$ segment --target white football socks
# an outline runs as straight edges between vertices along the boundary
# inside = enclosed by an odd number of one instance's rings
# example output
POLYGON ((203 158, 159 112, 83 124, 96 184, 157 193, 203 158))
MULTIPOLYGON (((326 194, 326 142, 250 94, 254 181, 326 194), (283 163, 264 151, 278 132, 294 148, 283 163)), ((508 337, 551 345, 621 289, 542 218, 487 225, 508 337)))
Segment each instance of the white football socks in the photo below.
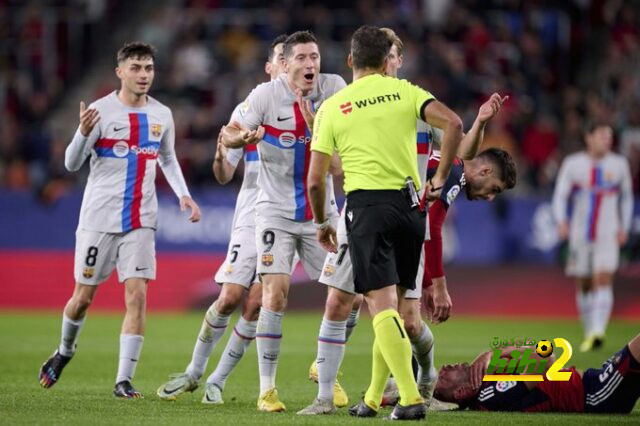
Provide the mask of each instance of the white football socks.
POLYGON ((318 349, 316 362, 317 364, 319 389, 318 395, 318 399, 333 401, 333 388, 337 377, 338 371, 344 356, 346 339, 347 321, 333 321, 323 318, 318 337, 318 349))
POLYGON ((193 352, 191 361, 186 370, 189 375, 197 381, 204 373, 210 356, 217 343, 223 335, 229 323, 230 315, 221 315, 216 311, 215 303, 210 306, 205 315, 193 352))
POLYGON ((224 389, 227 378, 243 356, 250 343, 255 339, 256 333, 257 321, 247 321, 241 316, 236 324, 215 370, 207 379, 207 383, 213 383, 221 389, 224 389))
POLYGON ((282 320, 285 313, 271 311, 263 307, 261 309, 257 325, 256 342, 258 357, 260 384, 260 392, 261 396, 265 392, 275 387, 275 381, 282 336, 282 320))
POLYGON ((127 381, 131 382, 134 376, 137 365, 141 352, 144 340, 143 335, 124 334, 120 334, 120 346, 118 370, 116 380, 116 384, 122 381, 127 381))
POLYGON ((70 319, 63 313, 61 340, 58 350, 59 353, 64 356, 70 357, 74 355, 77 340, 84 323, 86 316, 76 321, 70 319))

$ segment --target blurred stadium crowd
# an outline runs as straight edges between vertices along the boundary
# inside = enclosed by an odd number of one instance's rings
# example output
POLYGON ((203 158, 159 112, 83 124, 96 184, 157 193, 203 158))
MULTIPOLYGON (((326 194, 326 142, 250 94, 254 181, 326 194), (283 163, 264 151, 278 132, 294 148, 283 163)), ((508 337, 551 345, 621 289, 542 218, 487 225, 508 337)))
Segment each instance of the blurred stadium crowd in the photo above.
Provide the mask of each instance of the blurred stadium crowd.
POLYGON ((583 147, 581 130, 587 120, 607 120, 616 130, 616 149, 630 159, 636 193, 640 188, 640 1, 602 0, 543 1, 487 0, 362 0, 351 3, 334 0, 315 1, 201 0, 151 1, 128 2, 119 0, 20 1, 0 0, 0 188, 38 192, 44 201, 52 201, 67 190, 84 183, 83 177, 66 173, 63 164, 64 150, 78 123, 56 120, 66 108, 68 117, 77 118, 77 101, 71 93, 91 93, 89 102, 119 86, 113 72, 116 51, 124 41, 136 39, 152 43, 158 49, 156 79, 151 94, 173 108, 176 125, 178 155, 191 187, 216 186, 210 170, 217 132, 235 107, 259 81, 267 80, 263 68, 269 42, 276 35, 309 28, 319 37, 323 72, 336 72, 351 80, 346 60, 351 32, 364 23, 394 28, 405 42, 404 63, 400 75, 429 90, 459 113, 470 127, 479 106, 494 90, 511 96, 505 108, 487 129, 484 147, 497 146, 509 150, 518 160, 520 178, 515 192, 550 194, 561 158, 583 147))

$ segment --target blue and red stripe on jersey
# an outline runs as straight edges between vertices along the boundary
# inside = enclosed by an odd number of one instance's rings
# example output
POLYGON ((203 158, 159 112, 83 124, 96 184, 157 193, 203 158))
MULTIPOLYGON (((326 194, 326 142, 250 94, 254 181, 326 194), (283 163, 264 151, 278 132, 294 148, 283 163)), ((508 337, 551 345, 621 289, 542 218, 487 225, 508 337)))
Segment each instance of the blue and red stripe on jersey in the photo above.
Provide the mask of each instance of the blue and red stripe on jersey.
POLYGON ((424 155, 429 154, 429 148, 431 141, 430 133, 428 132, 418 132, 417 135, 417 154, 422 154, 424 155))
POLYGON ((589 211, 586 231, 588 240, 593 241, 596 239, 598 222, 600 211, 604 196, 608 194, 615 194, 620 190, 620 186, 617 184, 607 184, 603 176, 604 172, 601 166, 593 165, 591 170, 589 202, 589 211))
POLYGON ((284 130, 268 125, 264 125, 265 130, 264 141, 278 148, 294 150, 293 176, 294 196, 296 208, 295 211, 295 221, 304 221, 311 220, 313 217, 307 193, 307 177, 309 169, 310 157, 310 143, 311 133, 307 126, 297 101, 293 107, 294 111, 295 125, 295 130, 284 130), (282 134, 290 134, 285 136, 289 138, 293 137, 292 141, 284 144, 279 140, 282 134))
POLYGON ((99 139, 94 146, 95 151, 98 157, 120 158, 127 161, 127 169, 123 200, 123 206, 121 214, 122 231, 127 232, 141 227, 140 212, 143 195, 142 188, 146 171, 146 160, 157 158, 160 142, 149 141, 149 129, 147 113, 129 113, 130 133, 129 139, 99 139), (121 141, 127 143, 129 150, 127 154, 123 156, 115 155, 114 146, 121 141), (144 148, 151 148, 146 154, 139 151, 144 148))
POLYGON ((258 161, 259 157, 258 153, 257 146, 256 144, 249 144, 245 146, 245 150, 244 157, 245 161, 258 161))

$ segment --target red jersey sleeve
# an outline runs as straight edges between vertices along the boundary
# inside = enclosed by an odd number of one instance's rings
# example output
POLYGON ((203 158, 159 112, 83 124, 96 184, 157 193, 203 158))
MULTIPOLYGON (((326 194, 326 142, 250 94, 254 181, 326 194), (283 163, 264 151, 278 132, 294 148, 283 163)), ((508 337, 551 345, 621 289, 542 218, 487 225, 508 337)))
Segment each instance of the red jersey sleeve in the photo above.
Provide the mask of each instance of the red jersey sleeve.
POLYGON ((438 199, 430 206, 428 215, 429 219, 430 235, 430 240, 425 242, 425 271, 423 283, 423 289, 431 285, 431 279, 434 278, 444 277, 444 272, 442 250, 442 227, 447 213, 447 209, 442 199, 438 199))

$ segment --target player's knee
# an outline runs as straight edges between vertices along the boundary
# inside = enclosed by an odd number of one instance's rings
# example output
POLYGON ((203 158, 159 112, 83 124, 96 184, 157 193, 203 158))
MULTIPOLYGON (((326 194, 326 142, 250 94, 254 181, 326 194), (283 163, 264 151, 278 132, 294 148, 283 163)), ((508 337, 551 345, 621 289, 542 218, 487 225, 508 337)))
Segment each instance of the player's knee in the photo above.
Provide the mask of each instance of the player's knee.
POLYGON ((343 321, 347 320, 353 306, 351 300, 346 300, 342 298, 333 296, 330 292, 325 305, 325 310, 324 317, 332 321, 343 321))
POLYGON ((142 291, 133 291, 128 294, 126 300, 127 311, 136 311, 143 312, 146 308, 146 292, 142 291))
POLYGON ((91 306, 93 299, 93 295, 84 294, 80 295, 76 295, 72 300, 72 304, 74 311, 78 314, 83 314, 91 306))
POLYGON ((261 295, 253 295, 248 298, 244 306, 243 311, 243 317, 249 321, 257 320, 262 302, 261 295))
POLYGON ((409 338, 413 338, 419 336, 422 330, 422 322, 420 318, 412 317, 405 319, 404 324, 405 329, 409 338))
POLYGON ((241 295, 239 295, 232 293, 231 294, 227 293, 228 294, 221 294, 216 302, 216 311, 220 314, 225 315, 229 315, 233 313, 241 301, 241 295))

